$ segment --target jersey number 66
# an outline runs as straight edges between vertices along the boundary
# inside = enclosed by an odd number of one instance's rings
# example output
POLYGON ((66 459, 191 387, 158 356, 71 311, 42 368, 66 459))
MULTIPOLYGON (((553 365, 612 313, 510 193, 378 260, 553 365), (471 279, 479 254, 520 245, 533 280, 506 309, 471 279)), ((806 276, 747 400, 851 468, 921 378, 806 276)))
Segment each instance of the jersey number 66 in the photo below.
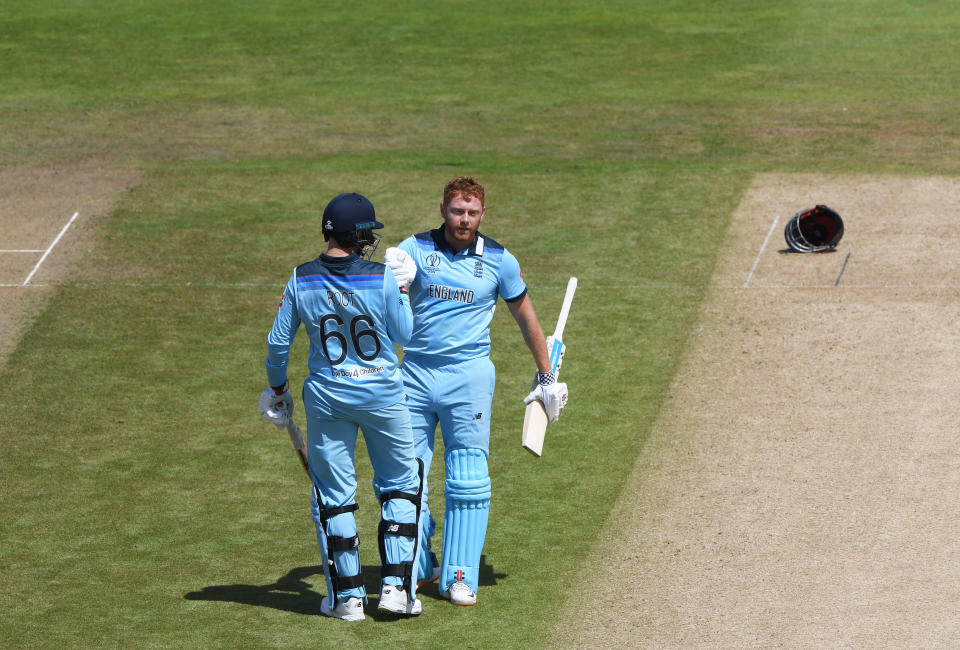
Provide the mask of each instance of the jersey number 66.
MULTIPOLYGON (((346 338, 340 330, 344 325, 344 321, 338 314, 327 314, 320 319, 319 326, 324 354, 333 366, 343 362, 347 358, 348 343, 346 338), (330 339, 335 339, 339 344, 339 354, 334 358, 331 354, 329 343, 330 339), (332 320, 336 325, 327 332, 327 324, 332 320)), ((349 325, 349 333, 355 352, 363 361, 372 361, 380 355, 381 345, 376 333, 372 326, 374 321, 370 315, 361 314, 352 318, 349 325), (373 341, 366 346, 373 348, 371 352, 365 352, 361 342, 364 337, 373 341)))

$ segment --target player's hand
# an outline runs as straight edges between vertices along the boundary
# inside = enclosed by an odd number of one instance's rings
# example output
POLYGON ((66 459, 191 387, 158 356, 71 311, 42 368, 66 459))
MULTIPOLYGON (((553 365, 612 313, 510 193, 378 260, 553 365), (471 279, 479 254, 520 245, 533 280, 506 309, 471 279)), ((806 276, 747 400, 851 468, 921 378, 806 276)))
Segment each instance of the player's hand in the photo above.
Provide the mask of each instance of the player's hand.
POLYGON ((288 389, 289 385, 288 380, 282 387, 265 389, 259 399, 259 411, 263 418, 281 430, 291 421, 293 413, 293 401, 288 389))
POLYGON ((385 250, 384 263, 391 268, 398 283, 399 288, 404 289, 408 288, 411 283, 415 278, 417 272, 417 268, 413 259, 404 251, 395 247, 390 247, 385 250))
POLYGON ((534 387, 524 400, 524 404, 529 404, 534 400, 539 399, 542 403, 550 424, 555 423, 559 418, 568 400, 567 383, 557 382, 553 372, 543 373, 537 372, 534 379, 534 387))

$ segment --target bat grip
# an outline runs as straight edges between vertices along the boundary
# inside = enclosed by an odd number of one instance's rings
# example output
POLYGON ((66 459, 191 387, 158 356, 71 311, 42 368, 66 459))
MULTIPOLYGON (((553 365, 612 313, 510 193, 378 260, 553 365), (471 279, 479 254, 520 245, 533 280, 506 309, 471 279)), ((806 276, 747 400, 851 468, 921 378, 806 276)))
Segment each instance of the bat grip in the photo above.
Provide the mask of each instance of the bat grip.
POLYGON ((551 369, 555 376, 559 374, 559 368, 564 352, 564 344, 559 339, 554 338, 552 347, 548 351, 551 369))
POLYGON ((295 449, 302 450, 304 445, 304 439, 300 430, 295 423, 291 420, 286 426, 291 442, 295 449))
POLYGON ((310 473, 307 458, 307 450, 305 440, 300 430, 295 423, 291 420, 286 426, 291 442, 296 451, 301 464, 309 476, 310 473))

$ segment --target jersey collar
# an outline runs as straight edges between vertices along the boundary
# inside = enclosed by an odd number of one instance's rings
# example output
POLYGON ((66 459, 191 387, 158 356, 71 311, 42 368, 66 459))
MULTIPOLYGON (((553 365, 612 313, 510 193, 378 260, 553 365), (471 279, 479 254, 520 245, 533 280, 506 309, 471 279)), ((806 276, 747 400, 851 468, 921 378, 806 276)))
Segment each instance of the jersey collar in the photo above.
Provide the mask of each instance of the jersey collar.
POLYGON ((321 260, 327 263, 344 263, 351 262, 360 258, 356 253, 351 253, 346 256, 331 256, 323 252, 320 256, 321 260))
MULTIPOLYGON (((445 238, 444 233, 444 227, 442 224, 440 227, 431 231, 431 236, 438 249, 448 251, 452 254, 456 254, 445 238)), ((485 237, 478 231, 476 234, 474 242, 466 249, 467 255, 474 256, 483 256, 484 250, 484 245, 485 237)))

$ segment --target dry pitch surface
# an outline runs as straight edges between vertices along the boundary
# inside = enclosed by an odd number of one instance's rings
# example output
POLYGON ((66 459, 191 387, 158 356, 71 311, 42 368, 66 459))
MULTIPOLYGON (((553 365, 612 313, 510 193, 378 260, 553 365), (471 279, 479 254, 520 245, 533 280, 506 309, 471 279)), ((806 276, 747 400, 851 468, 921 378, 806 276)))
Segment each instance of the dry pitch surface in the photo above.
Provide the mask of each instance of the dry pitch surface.
POLYGON ((25 167, 0 170, 0 251, 0 293, 0 365, 4 362, 23 330, 42 309, 55 284, 71 281, 74 263, 92 243, 98 221, 105 217, 121 193, 135 184, 134 174, 120 172, 100 160, 40 167, 25 167), (54 247, 50 247, 75 213, 78 217, 65 231, 54 247), (22 285, 29 277, 29 286, 22 285))
MULTIPOLYGON (((582 647, 727 647, 950 646, 960 635, 960 526, 954 505, 960 497, 960 457, 956 432, 960 416, 960 240, 950 212, 960 201, 960 183, 951 178, 832 178, 766 175, 754 179, 733 219, 709 296, 666 405, 605 528, 556 640, 582 647), (784 254, 783 226, 794 211, 825 202, 843 215, 847 232, 834 254, 784 254)), ((96 223, 134 179, 91 162, 51 167, 0 171, 0 249, 46 249, 74 211, 81 215, 35 273, 29 288, 20 286, 42 253, 0 253, 0 285, 0 316, 0 363, 56 283, 70 280, 72 264, 93 240, 96 223)))
POLYGON ((960 182, 951 178, 830 177, 765 175, 755 178, 734 215, 700 320, 663 411, 606 526, 558 637, 577 647, 950 647, 960 638, 960 445, 957 435, 960 413, 960 240, 953 213, 960 200, 960 182), (816 203, 827 203, 844 217, 846 233, 835 253, 784 254, 783 226, 793 213, 816 203))

